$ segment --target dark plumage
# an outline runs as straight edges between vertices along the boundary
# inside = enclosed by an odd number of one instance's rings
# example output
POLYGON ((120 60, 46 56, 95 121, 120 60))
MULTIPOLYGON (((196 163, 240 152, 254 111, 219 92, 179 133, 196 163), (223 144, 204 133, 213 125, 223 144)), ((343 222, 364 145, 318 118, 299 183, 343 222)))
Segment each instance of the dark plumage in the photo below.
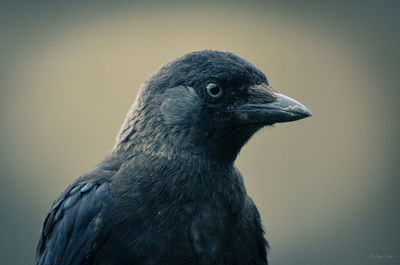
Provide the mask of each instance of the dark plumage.
POLYGON ((266 125, 300 119, 310 115, 309 111, 301 104, 278 93, 270 87, 264 74, 250 63, 231 53, 216 51, 201 51, 188 54, 166 64, 145 83, 127 116, 119 134, 115 148, 96 168, 80 177, 67 188, 54 203, 45 221, 37 250, 37 264, 43 265, 84 264, 112 265, 127 264, 142 265, 171 264, 267 264, 266 250, 267 246, 258 211, 246 192, 241 175, 234 166, 234 161, 242 146, 257 130, 266 125))

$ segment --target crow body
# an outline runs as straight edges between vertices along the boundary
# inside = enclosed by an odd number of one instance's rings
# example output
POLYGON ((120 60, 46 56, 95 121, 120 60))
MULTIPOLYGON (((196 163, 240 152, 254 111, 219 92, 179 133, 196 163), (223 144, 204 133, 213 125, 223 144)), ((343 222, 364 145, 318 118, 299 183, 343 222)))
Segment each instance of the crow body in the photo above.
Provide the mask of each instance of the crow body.
POLYGON ((187 54, 166 64, 145 83, 124 122, 113 150, 96 168, 75 180, 59 197, 53 204, 44 223, 37 251, 37 265, 87 265, 91 264, 108 265, 121 265, 196 264, 200 265, 223 264, 267 264, 267 245, 258 211, 245 189, 241 175, 234 165, 235 158, 246 141, 261 127, 279 122, 292 121, 310 116, 310 112, 298 102, 280 94, 270 87, 265 75, 251 63, 231 53, 207 50, 187 54))

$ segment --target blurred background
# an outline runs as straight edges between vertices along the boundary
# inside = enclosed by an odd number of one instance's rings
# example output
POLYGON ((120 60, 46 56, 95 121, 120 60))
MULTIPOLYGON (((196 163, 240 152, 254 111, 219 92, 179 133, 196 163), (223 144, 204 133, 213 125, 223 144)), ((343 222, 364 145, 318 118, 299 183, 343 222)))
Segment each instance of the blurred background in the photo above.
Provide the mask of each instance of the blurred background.
POLYGON ((281 124, 262 130, 244 147, 236 163, 245 178, 247 189, 259 208, 271 247, 269 259, 273 265, 302 264, 310 265, 349 264, 400 264, 400 178, 399 159, 400 153, 398 104, 400 93, 399 15, 400 5, 397 1, 333 1, 168 1, 148 1, 143 2, 127 1, 65 1, 61 2, 21 1, 0 1, 0 264, 34 264, 35 250, 43 221, 52 202, 67 184, 99 162, 113 147, 118 130, 142 82, 167 61, 191 51, 205 49, 217 49, 231 51, 252 62, 265 72, 272 86, 279 91, 302 102, 312 111, 313 117, 295 123, 281 124))

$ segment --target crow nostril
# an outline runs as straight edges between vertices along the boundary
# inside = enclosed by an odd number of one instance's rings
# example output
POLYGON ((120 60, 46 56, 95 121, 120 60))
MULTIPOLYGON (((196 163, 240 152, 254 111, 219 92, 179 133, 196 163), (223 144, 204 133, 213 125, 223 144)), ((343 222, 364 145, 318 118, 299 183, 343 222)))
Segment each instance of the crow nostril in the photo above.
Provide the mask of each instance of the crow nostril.
POLYGON ((278 97, 275 90, 265 84, 259 84, 261 85, 256 85, 249 87, 247 91, 248 97, 248 103, 253 104, 263 104, 273 102, 278 97))

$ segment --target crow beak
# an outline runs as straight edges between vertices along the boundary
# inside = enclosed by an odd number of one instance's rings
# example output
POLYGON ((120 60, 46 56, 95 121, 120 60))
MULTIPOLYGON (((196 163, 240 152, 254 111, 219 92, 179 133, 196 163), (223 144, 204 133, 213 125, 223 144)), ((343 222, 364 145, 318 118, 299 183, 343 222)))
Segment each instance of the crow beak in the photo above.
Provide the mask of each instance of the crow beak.
POLYGON ((302 119, 308 117, 312 115, 310 111, 303 105, 297 101, 291 98, 281 94, 275 93, 277 97, 275 101, 269 103, 257 104, 245 104, 240 107, 240 110, 238 115, 241 123, 255 123, 269 125, 276 123, 288 122, 302 119))

